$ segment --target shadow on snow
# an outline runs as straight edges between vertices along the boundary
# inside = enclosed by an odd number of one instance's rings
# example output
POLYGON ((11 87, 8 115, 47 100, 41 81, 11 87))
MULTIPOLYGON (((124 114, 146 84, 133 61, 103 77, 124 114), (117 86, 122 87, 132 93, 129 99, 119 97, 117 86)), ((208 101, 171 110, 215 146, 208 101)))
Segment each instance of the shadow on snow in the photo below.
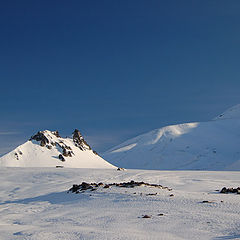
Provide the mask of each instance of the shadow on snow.
POLYGON ((22 199, 10 201, 6 201, 0 204, 1 205, 13 203, 26 204, 33 202, 48 202, 52 204, 70 204, 74 201, 85 200, 89 200, 89 195, 79 194, 73 194, 69 193, 69 194, 65 191, 63 192, 58 192, 50 193, 45 195, 41 195, 36 197, 22 199))

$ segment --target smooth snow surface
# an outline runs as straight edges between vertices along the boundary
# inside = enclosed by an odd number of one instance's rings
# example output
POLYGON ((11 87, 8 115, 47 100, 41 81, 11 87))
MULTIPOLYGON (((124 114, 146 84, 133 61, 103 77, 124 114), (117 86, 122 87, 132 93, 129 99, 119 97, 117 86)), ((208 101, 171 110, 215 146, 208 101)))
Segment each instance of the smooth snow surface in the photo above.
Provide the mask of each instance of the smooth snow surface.
POLYGON ((52 131, 46 130, 41 132, 48 141, 49 142, 45 146, 41 146, 40 142, 32 139, 21 145, 9 153, 0 158, 0 167, 6 166, 7 167, 56 167, 85 168, 114 168, 114 166, 110 164, 98 155, 94 153, 87 143, 84 141, 80 147, 75 144, 72 138, 67 138, 57 137, 52 131), (66 148, 66 150, 71 152, 71 156, 64 157, 64 161, 59 160, 59 154, 63 155, 63 149, 66 148))
POLYGON ((158 129, 152 131, 129 140, 111 149, 103 154, 104 159, 111 163, 120 167, 138 169, 180 170, 240 170, 240 104, 228 110, 212 121, 206 122, 188 123, 170 126, 158 129))
POLYGON ((216 118, 215 119, 215 120, 220 119, 234 119, 232 118, 240 119, 240 104, 236 105, 230 108, 221 114, 216 118))
POLYGON ((240 187, 240 176, 238 172, 162 171, 147 171, 139 170, 117 171, 113 169, 83 169, 29 168, 0 168, 0 239, 7 240, 48 240, 113 239, 132 240, 139 239, 144 240, 148 239, 179 240, 207 240, 240 239, 239 221, 240 207, 240 195, 234 194, 219 194, 216 190, 225 187, 240 187), (98 182, 109 183, 131 181, 129 180, 141 181, 158 184, 172 188, 172 191, 147 187, 102 189, 76 194, 66 192, 73 184, 79 184, 83 181, 88 182, 98 182), (142 215, 148 215, 152 218, 143 219, 142 215), (157 191, 158 195, 146 195, 157 191), (210 201, 210 203, 203 203, 203 201, 210 201))

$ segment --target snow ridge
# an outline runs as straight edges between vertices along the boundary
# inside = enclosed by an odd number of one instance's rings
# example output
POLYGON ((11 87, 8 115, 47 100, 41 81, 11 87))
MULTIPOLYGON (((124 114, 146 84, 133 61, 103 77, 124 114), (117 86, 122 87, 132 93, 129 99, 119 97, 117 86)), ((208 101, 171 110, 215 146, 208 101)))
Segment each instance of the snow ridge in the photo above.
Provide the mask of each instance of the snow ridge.
POLYGON ((240 136, 240 104, 231 108, 220 115, 212 121, 206 122, 187 123, 169 126, 154 130, 131 139, 107 151, 103 155, 106 160, 120 167, 138 169, 175 170, 240 170, 240 152, 239 148, 240 136))

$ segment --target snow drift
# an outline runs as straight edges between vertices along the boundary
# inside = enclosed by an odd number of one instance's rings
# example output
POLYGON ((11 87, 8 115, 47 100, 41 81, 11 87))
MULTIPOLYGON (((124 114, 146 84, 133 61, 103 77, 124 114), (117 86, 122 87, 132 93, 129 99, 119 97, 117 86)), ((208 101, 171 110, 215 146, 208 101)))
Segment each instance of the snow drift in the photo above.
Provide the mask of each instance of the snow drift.
POLYGON ((102 158, 93 150, 91 148, 84 139, 80 132, 76 129, 73 133, 72 138, 64 138, 60 137, 58 131, 48 131, 50 130, 41 131, 31 137, 29 141, 19 146, 15 149, 9 153, 0 158, 0 166, 9 167, 60 167, 83 168, 113 168, 115 167, 107 162, 102 158))
POLYGON ((223 113, 213 120, 206 122, 187 123, 169 126, 154 130, 129 140, 111 149, 102 155, 107 161, 120 167, 138 169, 181 170, 240 170, 240 105, 236 105, 223 113))

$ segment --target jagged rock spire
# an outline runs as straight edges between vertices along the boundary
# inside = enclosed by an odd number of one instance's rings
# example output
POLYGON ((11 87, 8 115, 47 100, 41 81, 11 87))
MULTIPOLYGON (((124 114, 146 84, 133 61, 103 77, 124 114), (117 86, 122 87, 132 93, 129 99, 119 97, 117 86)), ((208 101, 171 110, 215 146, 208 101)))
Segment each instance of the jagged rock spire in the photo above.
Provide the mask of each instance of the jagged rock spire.
POLYGON ((91 150, 91 148, 84 139, 79 130, 77 129, 75 129, 73 133, 73 140, 75 144, 75 146, 79 147, 82 150, 87 150, 85 149, 91 150))
POLYGON ((49 141, 47 137, 46 137, 42 131, 39 131, 39 132, 31 137, 30 140, 33 140, 40 141, 40 145, 43 146, 44 146, 49 143, 49 141))

